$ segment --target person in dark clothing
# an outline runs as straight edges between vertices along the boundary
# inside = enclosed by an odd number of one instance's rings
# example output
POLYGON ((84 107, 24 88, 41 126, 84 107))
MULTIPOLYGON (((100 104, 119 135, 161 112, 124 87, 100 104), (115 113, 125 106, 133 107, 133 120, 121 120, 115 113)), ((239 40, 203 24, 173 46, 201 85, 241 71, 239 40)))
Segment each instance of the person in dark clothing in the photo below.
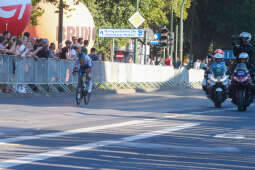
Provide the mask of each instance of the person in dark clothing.
POLYGON ((71 49, 71 44, 73 43, 69 40, 66 40, 65 43, 66 45, 63 49, 62 47, 62 51, 60 55, 60 59, 63 59, 68 60, 69 58, 70 53, 71 49))
POLYGON ((82 52, 86 54, 87 56, 88 52, 87 47, 88 47, 89 41, 88 40, 84 40, 82 48, 82 52))
POLYGON ((91 54, 90 52, 89 57, 94 61, 98 61, 99 59, 99 58, 96 54, 96 49, 95 48, 91 48, 91 54))
POLYGON ((255 59, 253 55, 253 47, 251 43, 250 44, 251 38, 251 34, 246 32, 242 32, 239 36, 239 44, 234 43, 233 45, 234 45, 233 51, 236 58, 236 60, 232 66, 230 68, 230 73, 232 73, 235 68, 236 64, 239 63, 239 55, 243 52, 247 53, 249 56, 249 62, 247 64, 248 69, 250 70, 252 74, 255 70, 255 59))
POLYGON ((255 78, 254 80, 255 72, 255 59, 253 53, 253 47, 251 43, 250 44, 251 38, 251 34, 246 32, 242 32, 239 36, 239 44, 233 43, 234 46, 233 51, 236 58, 235 62, 234 63, 230 68, 228 73, 229 73, 231 76, 234 71, 234 68, 235 70, 237 64, 240 63, 241 60, 239 59, 240 55, 240 54, 247 53, 248 55, 248 60, 247 65, 246 63, 248 69, 249 69, 252 80, 252 87, 253 95, 255 95, 255 78))
POLYGON ((38 50, 37 56, 40 58, 49 58, 49 50, 48 45, 49 47, 49 41, 47 39, 43 39, 42 44, 42 48, 39 52, 38 50))

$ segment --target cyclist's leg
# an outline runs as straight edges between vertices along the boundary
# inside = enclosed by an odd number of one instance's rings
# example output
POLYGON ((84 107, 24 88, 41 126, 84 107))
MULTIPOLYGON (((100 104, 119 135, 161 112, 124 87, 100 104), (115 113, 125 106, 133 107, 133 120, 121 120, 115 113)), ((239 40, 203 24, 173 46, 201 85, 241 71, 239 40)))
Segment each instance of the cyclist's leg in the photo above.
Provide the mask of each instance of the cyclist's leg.
POLYGON ((78 88, 81 88, 83 83, 83 73, 79 72, 78 75, 78 88))
POLYGON ((90 80, 89 81, 88 84, 88 93, 91 93, 93 84, 92 81, 91 69, 87 69, 89 70, 86 70, 86 79, 90 80))

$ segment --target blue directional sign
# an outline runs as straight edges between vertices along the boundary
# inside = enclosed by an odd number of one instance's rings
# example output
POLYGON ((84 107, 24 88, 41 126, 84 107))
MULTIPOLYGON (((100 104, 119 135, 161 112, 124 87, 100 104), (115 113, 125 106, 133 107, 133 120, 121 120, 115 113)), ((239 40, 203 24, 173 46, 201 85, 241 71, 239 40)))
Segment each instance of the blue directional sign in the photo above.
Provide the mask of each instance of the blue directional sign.
POLYGON ((151 45, 159 45, 160 43, 161 37, 161 33, 155 33, 154 36, 153 40, 148 43, 151 45))
POLYGON ((229 59, 233 60, 237 58, 234 56, 233 50, 223 50, 224 52, 224 59, 229 60, 229 59))
POLYGON ((142 29, 99 29, 99 37, 102 38, 144 38, 144 30, 142 29))

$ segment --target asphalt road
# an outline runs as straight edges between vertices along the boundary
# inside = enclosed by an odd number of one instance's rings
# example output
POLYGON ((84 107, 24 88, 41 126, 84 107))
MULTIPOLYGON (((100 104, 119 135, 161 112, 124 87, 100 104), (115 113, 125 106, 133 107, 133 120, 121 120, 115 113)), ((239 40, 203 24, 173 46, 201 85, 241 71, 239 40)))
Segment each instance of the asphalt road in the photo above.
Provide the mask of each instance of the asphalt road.
POLYGON ((216 109, 211 101, 207 99, 201 90, 189 89, 182 90, 158 91, 148 93, 141 93, 120 95, 114 94, 94 94, 88 106, 82 105, 77 108, 73 97, 22 97, 0 96, 0 169, 14 169, 59 170, 100 169, 104 170, 115 169, 196 169, 255 169, 255 135, 254 131, 255 109, 253 105, 249 107, 247 112, 238 112, 233 104, 226 101, 221 109, 216 109))

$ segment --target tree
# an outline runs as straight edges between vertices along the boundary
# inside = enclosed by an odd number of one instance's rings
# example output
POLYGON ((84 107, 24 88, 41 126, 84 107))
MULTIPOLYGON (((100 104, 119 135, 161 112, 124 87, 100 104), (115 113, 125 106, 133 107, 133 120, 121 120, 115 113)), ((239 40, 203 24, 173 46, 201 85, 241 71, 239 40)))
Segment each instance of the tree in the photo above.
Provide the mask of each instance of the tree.
MULTIPOLYGON (((192 37, 193 43, 193 51, 196 57, 207 56, 209 47, 213 42, 213 48, 218 48, 231 49, 231 36, 234 34, 238 34, 244 31, 253 32, 255 25, 254 21, 255 17, 254 8, 255 2, 252 0, 230 0, 199 0, 191 2, 194 9, 193 13, 190 16, 186 24, 190 24, 193 17, 193 25, 194 25, 192 37)), ((190 32, 191 27, 186 27, 186 33, 190 32)))
MULTIPOLYGON (((90 10, 94 18, 97 28, 134 28, 128 21, 129 17, 133 15, 136 11, 136 0, 103 0, 105 1, 99 0, 92 0, 88 1, 84 0, 82 1, 90 10)), ((159 28, 165 25, 169 25, 169 19, 170 13, 171 3, 174 3, 174 12, 176 17, 180 17, 180 5, 183 0, 140 0, 139 7, 139 11, 145 19, 145 21, 141 27, 145 28, 149 27, 154 29, 155 32, 159 28)), ((101 39, 97 38, 95 44, 97 48, 102 50, 109 55, 111 43, 111 39, 101 39)), ((116 39, 119 46, 125 45, 128 39, 116 39)), ((190 0, 188 0, 185 7, 184 14, 184 18, 187 18, 187 10, 190 6, 190 0)))

